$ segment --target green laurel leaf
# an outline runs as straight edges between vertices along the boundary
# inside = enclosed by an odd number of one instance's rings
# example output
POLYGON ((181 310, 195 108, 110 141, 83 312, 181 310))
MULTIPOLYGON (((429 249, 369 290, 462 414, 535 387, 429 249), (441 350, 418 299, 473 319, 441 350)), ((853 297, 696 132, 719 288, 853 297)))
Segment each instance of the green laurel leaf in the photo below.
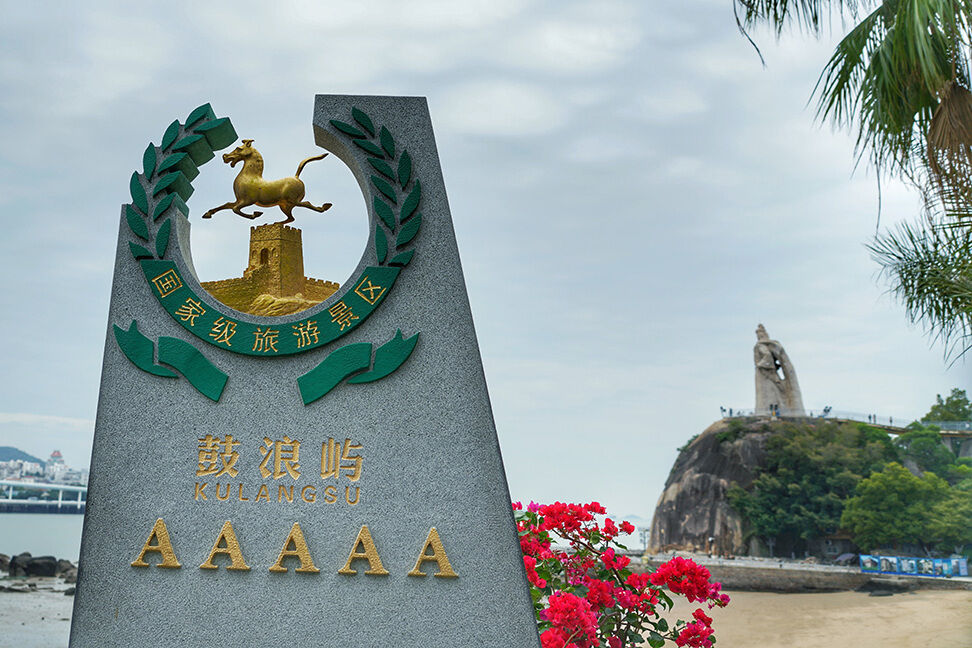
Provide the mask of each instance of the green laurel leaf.
POLYGON ((139 176, 137 172, 133 172, 130 182, 130 193, 133 200, 133 205, 140 210, 144 214, 148 214, 148 206, 146 193, 139 180, 139 176))
POLYGON ((369 153, 378 157, 384 157, 384 152, 377 146, 371 142, 365 139, 352 139, 355 145, 369 153))
POLYGON ((383 263, 387 255, 388 247, 387 238, 383 229, 380 224, 376 224, 375 237, 375 248, 377 259, 379 264, 383 263))
POLYGON ((138 260, 148 258, 150 259, 154 257, 151 252, 142 246, 131 242, 129 242, 130 251, 135 259, 138 260))
POLYGON ((414 254, 415 250, 413 249, 399 254, 394 257, 389 263, 389 265, 403 267, 407 265, 411 259, 414 254))
POLYGON ((329 123, 342 132, 354 138, 366 138, 366 134, 351 125, 341 121, 332 119, 329 123))
POLYGON ((157 233, 156 240, 156 246, 157 258, 162 259, 166 252, 169 240, 171 228, 171 220, 166 220, 160 227, 157 233))
POLYGON ((198 134, 202 134, 213 151, 225 148, 237 140, 237 134, 229 119, 224 117, 219 119, 211 119, 201 124, 193 130, 198 134))
POLYGON ((396 179, 395 174, 390 165, 387 164, 384 160, 375 158, 368 158, 368 161, 371 165, 375 169, 392 180, 396 179))
POLYGON ((175 141, 179 134, 180 126, 178 120, 174 120, 169 126, 164 133, 161 143, 161 148, 166 149, 175 141))
POLYGON ((194 109, 189 115, 186 120, 185 125, 187 129, 193 126, 197 122, 202 120, 209 121, 215 119, 215 114, 212 109, 210 103, 207 102, 194 109))
POLYGON ((139 213, 129 205, 125 205, 126 218, 129 228, 139 237, 144 240, 148 241, 148 230, 145 222, 139 213))
POLYGON ((157 161, 155 145, 150 143, 143 154, 143 171, 146 178, 150 178, 155 170, 157 161))
POLYGON ((357 123, 367 130, 370 135, 374 136, 375 130, 373 123, 369 116, 361 110, 355 107, 352 107, 352 116, 357 123))
POLYGON ((403 190, 411 178, 412 166, 411 158, 407 151, 408 150, 403 150, 398 165, 398 180, 403 190))
POLYGON ((395 145, 393 137, 386 127, 382 126, 380 130, 379 138, 383 149, 385 150, 390 158, 395 158, 395 145))
POLYGON ((394 213, 390 207, 383 200, 377 196, 373 196, 373 204, 376 212, 385 224, 393 231, 395 227, 395 218, 394 213))
POLYGON ((418 206, 421 199, 421 185, 417 179, 412 190, 406 198, 402 206, 400 214, 400 222, 403 223, 409 219, 418 206))
POLYGON ((397 236, 396 245, 399 246, 406 244, 418 233, 422 218, 422 214, 420 213, 402 226, 397 236))
POLYGON ((177 170, 183 173, 189 182, 196 178, 199 173, 198 167, 186 153, 180 152, 171 155, 165 158, 159 166, 158 169, 159 174, 172 170, 177 170))
POLYGON ((189 211, 188 207, 179 194, 175 193, 170 193, 157 203, 153 211, 152 217, 153 221, 162 216, 169 207, 173 205, 186 216, 188 217, 189 211))
POLYGON ((199 166, 207 162, 214 157, 214 153, 208 142, 203 135, 193 134, 182 138, 172 146, 173 151, 182 151, 187 153, 195 164, 199 166))
POLYGON ((177 170, 162 177, 156 184, 153 193, 153 197, 157 197, 161 193, 177 193, 183 200, 187 200, 192 194, 194 190, 189 182, 182 173, 177 170))
POLYGON ((394 203, 397 204, 397 196, 393 187, 381 177, 372 175, 371 180, 377 189, 394 203))

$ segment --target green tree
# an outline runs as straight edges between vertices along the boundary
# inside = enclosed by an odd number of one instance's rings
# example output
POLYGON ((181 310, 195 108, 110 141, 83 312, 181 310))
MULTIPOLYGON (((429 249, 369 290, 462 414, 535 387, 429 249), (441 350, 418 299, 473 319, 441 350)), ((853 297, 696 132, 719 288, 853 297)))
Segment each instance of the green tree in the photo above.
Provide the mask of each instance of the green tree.
POLYGON ((949 499, 952 492, 945 480, 932 473, 927 472, 921 477, 917 477, 899 463, 891 462, 881 471, 874 473, 859 483, 854 496, 847 499, 840 521, 841 526, 852 533, 856 544, 866 551, 883 546, 895 546, 905 543, 919 544, 927 554, 929 548, 936 543, 936 534, 933 530, 936 524, 944 525, 940 531, 953 528, 945 524, 940 514, 941 508, 949 499))
POLYGON ((772 548, 777 542, 784 551, 798 552, 807 549, 810 541, 838 530, 845 498, 850 497, 862 478, 898 456, 886 432, 861 424, 840 424, 827 422, 822 424, 782 424, 779 432, 766 441, 766 458, 750 486, 744 489, 735 484, 727 494, 730 504, 741 513, 751 531, 772 548))
POLYGON ((931 335, 943 342, 947 355, 960 354, 972 347, 972 116, 969 52, 972 0, 733 0, 741 32, 760 23, 770 25, 778 36, 790 24, 819 34, 827 25, 853 23, 826 64, 814 90, 819 120, 856 131, 858 160, 867 159, 879 174, 898 178, 915 186, 924 197, 925 217, 917 224, 906 224, 889 233, 877 236, 869 247, 912 321, 923 323, 931 335))
POLYGON ((940 394, 936 395, 936 402, 921 420, 925 422, 950 421, 972 421, 972 407, 965 390, 953 388, 947 398, 943 400, 940 394))
POLYGON ((953 487, 948 497, 933 507, 928 527, 928 539, 949 552, 961 553, 965 546, 972 544, 972 488, 968 489, 953 487))
POLYGON ((901 459, 908 458, 915 462, 920 470, 932 472, 943 478, 948 479, 956 462, 956 455, 942 443, 942 439, 937 428, 924 428, 919 425, 915 425, 906 432, 898 436, 893 443, 900 449, 901 459))

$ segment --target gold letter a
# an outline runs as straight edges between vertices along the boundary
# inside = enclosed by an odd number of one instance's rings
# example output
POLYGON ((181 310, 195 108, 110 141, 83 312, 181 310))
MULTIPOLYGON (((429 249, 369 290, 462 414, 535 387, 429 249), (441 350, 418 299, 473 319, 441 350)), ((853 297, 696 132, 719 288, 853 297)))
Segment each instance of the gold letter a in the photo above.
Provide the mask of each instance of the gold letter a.
POLYGON ((181 566, 177 560, 173 550, 167 529, 162 518, 159 518, 156 522, 140 553, 134 562, 130 565, 134 567, 148 567, 149 563, 145 562, 144 558, 147 553, 159 553, 162 557, 162 561, 155 566, 161 568, 180 568, 181 566), (153 538, 155 542, 153 545, 153 538))
POLYGON ((227 567, 227 570, 247 571, 251 568, 245 563, 236 535, 230 521, 226 521, 223 526, 206 561, 199 567, 203 569, 218 569, 218 566, 212 562, 215 555, 227 555, 231 560, 231 565, 227 567))

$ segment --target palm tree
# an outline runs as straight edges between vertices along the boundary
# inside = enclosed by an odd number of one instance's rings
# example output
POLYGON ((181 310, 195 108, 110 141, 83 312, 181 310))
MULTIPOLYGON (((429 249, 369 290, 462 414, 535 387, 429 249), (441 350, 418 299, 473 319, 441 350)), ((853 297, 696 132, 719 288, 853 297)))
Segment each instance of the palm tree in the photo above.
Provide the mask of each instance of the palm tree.
POLYGON ((972 347, 972 144, 972 94, 970 88, 970 39, 972 32, 972 0, 733 0, 739 29, 749 38, 746 29, 759 24, 771 25, 778 38, 789 25, 818 34, 834 20, 855 23, 838 44, 814 87, 818 120, 856 131, 857 161, 866 160, 878 174, 902 179, 920 190, 925 206, 919 222, 877 236, 868 246, 912 321, 923 323, 934 338, 943 341, 947 355, 961 355, 972 347))

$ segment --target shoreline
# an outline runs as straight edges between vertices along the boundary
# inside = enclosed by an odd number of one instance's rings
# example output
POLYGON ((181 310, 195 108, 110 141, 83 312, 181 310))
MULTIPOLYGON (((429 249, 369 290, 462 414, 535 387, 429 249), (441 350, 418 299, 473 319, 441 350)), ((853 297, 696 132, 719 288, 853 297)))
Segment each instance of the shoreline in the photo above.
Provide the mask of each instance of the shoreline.
MULTIPOLYGON (((708 610, 720 648, 818 648, 823 645, 865 648, 924 648, 931 644, 959 648, 972 648, 972 591, 923 590, 878 598, 859 592, 803 593, 792 594, 728 590, 731 600, 728 607, 708 610)), ((73 610, 73 597, 52 591, 39 591, 28 593, 0 592, 0 648, 67 648, 73 610)), ((679 600, 674 610, 664 615, 670 620, 690 618, 696 605, 679 600)))
MULTIPOLYGON (((881 591, 900 592, 922 590, 972 590, 972 577, 933 577, 916 575, 871 573, 855 568, 781 559, 767 559, 739 558, 734 560, 714 559, 704 555, 678 552, 684 557, 691 558, 710 571, 712 580, 722 583, 723 588, 728 590, 773 593, 812 593, 816 592, 881 591)), ((644 571, 654 570, 661 563, 673 557, 667 554, 645 556, 637 567, 644 571)))

